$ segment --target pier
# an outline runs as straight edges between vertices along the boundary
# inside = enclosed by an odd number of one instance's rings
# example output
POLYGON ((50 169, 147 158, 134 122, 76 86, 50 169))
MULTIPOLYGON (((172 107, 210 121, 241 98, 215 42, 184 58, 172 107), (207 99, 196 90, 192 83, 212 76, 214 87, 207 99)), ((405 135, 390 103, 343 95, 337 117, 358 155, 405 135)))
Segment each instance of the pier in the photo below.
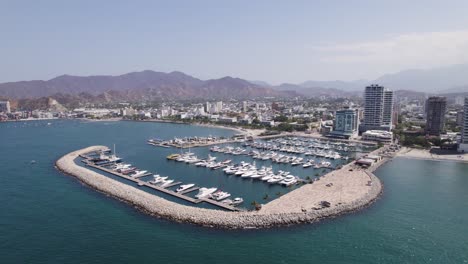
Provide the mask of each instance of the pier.
MULTIPOLYGON (((199 189, 201 187, 194 187, 179 193, 168 189, 166 189, 183 183, 181 182, 176 182, 169 185, 165 187, 158 186, 142 180, 138 179, 139 177, 131 177, 104 167, 95 164, 89 160, 82 161, 88 166, 105 172, 119 177, 135 183, 142 188, 144 186, 152 189, 192 203, 197 204, 204 202, 211 204, 226 210, 233 211, 241 211, 237 208, 220 202, 205 198, 197 199, 184 195, 184 194, 192 192, 199 189)), ((151 173, 147 173, 147 174, 140 176, 141 177, 151 175, 151 173)))

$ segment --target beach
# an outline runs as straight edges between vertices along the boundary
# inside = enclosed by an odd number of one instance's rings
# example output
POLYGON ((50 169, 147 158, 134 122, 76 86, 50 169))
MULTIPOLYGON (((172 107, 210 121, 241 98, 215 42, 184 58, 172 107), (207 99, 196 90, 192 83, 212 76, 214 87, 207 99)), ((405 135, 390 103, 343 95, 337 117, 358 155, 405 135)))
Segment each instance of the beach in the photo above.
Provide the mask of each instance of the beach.
POLYGON ((404 147, 398 152, 397 156, 400 157, 418 159, 426 160, 441 161, 452 161, 459 162, 468 163, 468 153, 462 154, 463 153, 445 154, 439 154, 431 153, 430 150, 424 149, 420 149, 404 147))

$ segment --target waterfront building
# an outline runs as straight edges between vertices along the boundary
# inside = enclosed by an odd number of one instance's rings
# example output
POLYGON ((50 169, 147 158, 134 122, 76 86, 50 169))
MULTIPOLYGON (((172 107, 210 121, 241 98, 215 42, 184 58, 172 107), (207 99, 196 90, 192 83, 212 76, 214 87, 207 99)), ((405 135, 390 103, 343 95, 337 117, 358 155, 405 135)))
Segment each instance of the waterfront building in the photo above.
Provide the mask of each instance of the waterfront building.
POLYGON ((358 110, 352 109, 342 109, 344 110, 339 110, 335 112, 335 119, 333 129, 329 135, 335 137, 348 138, 353 137, 357 134, 358 126, 358 110))
POLYGON ((388 131, 378 130, 368 130, 362 134, 362 140, 375 141, 385 143, 391 143, 393 138, 393 133, 388 131))
POLYGON ((431 135, 440 136, 440 135, 444 128, 445 123, 446 101, 446 97, 435 96, 433 97, 429 97, 426 102, 426 134, 431 135))
POLYGON ((363 122, 359 129, 361 133, 369 130, 380 130, 389 131, 392 129, 393 121, 393 100, 394 102, 393 92, 379 85, 370 85, 365 88, 364 99, 364 115, 363 122))
POLYGON ((229 117, 223 116, 218 118, 218 122, 225 123, 237 123, 237 117, 229 117))
POLYGON ((464 111, 463 124, 461 134, 461 141, 459 145, 458 150, 461 152, 467 153, 468 151, 468 97, 466 97, 464 101, 464 111))
POLYGON ((10 102, 8 101, 0 101, 0 112, 7 113, 11 113, 10 104, 10 102))

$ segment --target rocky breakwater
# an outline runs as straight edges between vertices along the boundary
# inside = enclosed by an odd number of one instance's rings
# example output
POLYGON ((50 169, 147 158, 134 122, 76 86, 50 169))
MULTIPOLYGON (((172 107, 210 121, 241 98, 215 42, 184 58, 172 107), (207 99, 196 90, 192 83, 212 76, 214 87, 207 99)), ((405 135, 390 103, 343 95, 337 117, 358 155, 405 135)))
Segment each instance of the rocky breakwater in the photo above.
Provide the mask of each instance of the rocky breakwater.
POLYGON ((75 160, 79 155, 107 148, 103 146, 93 146, 66 154, 56 162, 57 168, 64 173, 75 177, 85 184, 99 191, 128 203, 149 214, 179 222, 191 223, 204 226, 235 229, 256 228, 264 228, 314 222, 327 217, 332 217, 361 208, 369 204, 377 198, 381 192, 382 186, 379 180, 372 173, 355 169, 353 165, 348 165, 339 170, 328 174, 312 184, 307 184, 265 205, 258 211, 230 212, 219 210, 200 208, 178 204, 159 197, 132 186, 125 184, 76 164, 75 160), (327 201, 328 207, 323 205, 323 201, 327 201))

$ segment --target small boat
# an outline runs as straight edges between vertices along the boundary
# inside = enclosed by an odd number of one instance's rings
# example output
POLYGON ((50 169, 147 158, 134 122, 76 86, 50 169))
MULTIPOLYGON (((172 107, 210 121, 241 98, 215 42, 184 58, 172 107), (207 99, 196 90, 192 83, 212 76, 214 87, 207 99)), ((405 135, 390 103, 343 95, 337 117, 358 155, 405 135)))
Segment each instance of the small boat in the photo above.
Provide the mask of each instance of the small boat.
POLYGON ((284 178, 285 177, 278 175, 273 176, 271 179, 270 178, 267 182, 271 184, 277 183, 283 180, 284 178))
POLYGON ((244 202, 243 198, 237 197, 232 201, 231 205, 236 206, 243 203, 244 202))
POLYGON ((189 189, 193 187, 194 186, 196 185, 194 184, 183 184, 185 185, 180 185, 176 190, 176 192, 181 192, 189 189))
POLYGON ((170 185, 170 184, 174 182, 174 180, 163 180, 163 181, 160 186, 161 187, 165 188, 166 187, 170 185))
POLYGON ((180 157, 180 154, 170 154, 172 155, 168 155, 166 158, 169 160, 175 160, 180 157))
POLYGON ((231 196, 231 194, 227 192, 219 191, 216 192, 212 194, 208 197, 214 200, 218 201, 222 200, 231 196))
POLYGON ((271 179, 274 175, 273 174, 269 174, 261 178, 262 181, 267 181, 271 179))
POLYGON ((199 198, 204 198, 215 192, 218 189, 214 187, 212 188, 208 188, 202 187, 201 189, 200 187, 198 194, 194 197, 199 198))
POLYGON ((138 177, 143 175, 147 173, 149 171, 144 170, 138 171, 140 170, 135 170, 135 173, 130 176, 133 177, 138 177))
POLYGON ((293 184, 297 183, 297 179, 293 176, 291 175, 289 175, 285 177, 284 180, 280 181, 279 183, 286 186, 289 186, 293 184))

